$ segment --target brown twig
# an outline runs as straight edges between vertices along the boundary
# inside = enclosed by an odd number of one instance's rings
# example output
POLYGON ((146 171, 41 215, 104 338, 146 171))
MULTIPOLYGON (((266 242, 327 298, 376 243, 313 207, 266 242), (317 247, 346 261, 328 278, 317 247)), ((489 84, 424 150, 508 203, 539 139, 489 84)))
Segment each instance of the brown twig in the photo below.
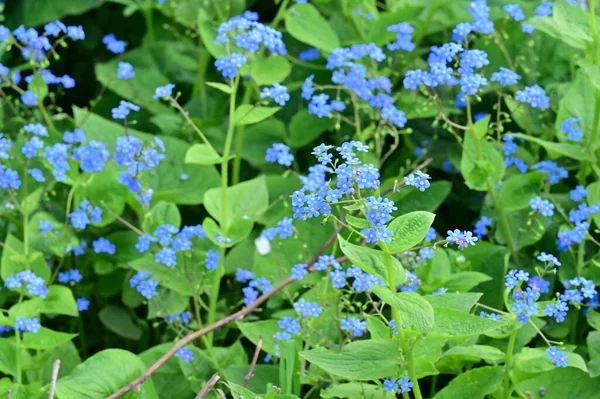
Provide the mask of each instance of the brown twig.
POLYGON ((48 398, 53 399, 55 395, 56 383, 57 383, 60 366, 61 362, 58 358, 54 363, 53 368, 50 386, 48 398))
POLYGON ((12 387, 9 387, 7 393, 7 399, 12 399, 12 387))
POLYGON ((250 381, 250 380, 254 374, 255 369, 261 349, 262 349, 263 340, 261 336, 256 346, 255 352, 251 362, 250 367, 246 375, 242 384, 241 385, 242 387, 246 387, 250 381))
POLYGON ((195 397, 195 399, 201 399, 205 398, 208 394, 214 387, 217 383, 219 381, 220 377, 216 372, 206 383, 195 397))

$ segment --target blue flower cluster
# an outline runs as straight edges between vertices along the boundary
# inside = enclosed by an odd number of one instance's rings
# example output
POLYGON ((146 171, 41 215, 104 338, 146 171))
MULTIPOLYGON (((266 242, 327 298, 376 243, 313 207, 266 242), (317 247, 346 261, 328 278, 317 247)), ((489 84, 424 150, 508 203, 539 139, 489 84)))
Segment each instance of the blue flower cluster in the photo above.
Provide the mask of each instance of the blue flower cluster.
POLYGON ((131 111, 136 111, 134 112, 140 111, 140 107, 137 105, 127 101, 121 100, 118 106, 111 110, 112 118, 118 120, 122 120, 126 119, 129 115, 131 111))
MULTIPOLYGON (((45 236, 46 235, 50 232, 51 232, 54 227, 54 224, 51 222, 47 220, 41 220, 39 223, 40 233, 45 236)), ((58 233, 58 231, 55 232, 58 233)))
POLYGON ((340 327, 343 331, 350 332, 353 337, 360 337, 364 335, 364 333, 367 329, 367 325, 366 321, 361 319, 357 317, 352 317, 350 316, 345 318, 340 321, 340 327))
POLYGON ((532 198, 529 203, 532 210, 537 211, 542 215, 546 217, 552 217, 554 214, 554 209, 555 207, 550 201, 542 199, 540 196, 535 196, 537 197, 532 198))
POLYGON ((220 260, 220 255, 218 251, 211 249, 210 248, 207 252, 207 256, 205 261, 205 265, 207 270, 216 270, 220 260))
POLYGON ((277 163, 283 166, 291 166, 294 160, 294 156, 290 152, 290 147, 282 143, 274 143, 271 147, 266 150, 266 154, 265 161, 272 163, 277 163))
MULTIPOLYGON (((154 254, 155 261, 169 267, 177 266, 177 253, 192 250, 193 241, 194 236, 202 239, 207 237, 201 225, 189 226, 185 226, 180 230, 176 227, 169 224, 157 226, 153 234, 146 233, 138 237, 136 248, 140 253, 144 253, 150 250, 152 243, 158 243, 159 249, 154 254)), ((207 268, 211 265, 214 260, 214 255, 209 253, 207 260, 207 268)), ((218 251, 217 253, 217 264, 218 262, 218 251)))
POLYGON ((83 278, 82 274, 76 269, 72 269, 67 271, 61 272, 59 272, 58 276, 58 280, 60 283, 67 284, 73 286, 81 281, 83 278))
POLYGON ((318 302, 312 302, 306 301, 303 297, 294 303, 294 310, 302 315, 303 318, 314 317, 318 317, 323 310, 319 305, 318 302))
POLYGON ((547 349, 546 348, 547 359, 552 361, 554 365, 558 367, 562 367, 566 368, 568 365, 568 357, 565 353, 564 351, 559 350, 554 346, 551 347, 547 349))
POLYGON ((147 299, 152 299, 157 293, 158 282, 150 278, 151 274, 146 271, 140 271, 135 274, 130 280, 130 286, 138 291, 141 295, 147 299))
POLYGON ((404 377, 399 379, 394 378, 390 379, 385 379, 383 382, 383 387, 384 391, 391 393, 395 395, 398 392, 402 394, 406 394, 412 390, 413 384, 408 377, 404 377))
POLYGON ((469 244, 474 246, 477 241, 478 241, 478 237, 474 236, 472 232, 468 231, 462 231, 455 229, 454 231, 448 230, 446 240, 451 244, 455 244, 462 248, 467 248, 469 244))
POLYGON ((117 75, 118 79, 124 80, 128 80, 133 78, 135 77, 135 73, 133 65, 127 62, 119 62, 118 64, 117 75))
POLYGON ((143 189, 139 178, 142 171, 150 171, 156 168, 165 158, 164 154, 166 150, 163 142, 157 137, 154 138, 153 144, 143 147, 140 139, 130 135, 117 137, 116 146, 113 156, 116 162, 118 167, 126 167, 126 171, 121 171, 119 175, 118 181, 129 188, 132 193, 137 194, 143 189))
POLYGON ((301 329, 300 320, 299 318, 293 318, 289 316, 284 316, 277 322, 278 326, 283 331, 277 331, 273 336, 274 340, 283 341, 288 340, 299 333, 301 329))
POLYGON ((405 282, 400 286, 400 290, 403 292, 416 292, 418 289, 422 282, 416 274, 408 270, 404 270, 407 278, 405 282))
POLYGON ((423 192, 430 187, 430 181, 429 183, 430 176, 427 174, 419 170, 417 170, 414 174, 412 173, 406 177, 405 181, 405 185, 414 187, 418 189, 423 192))
POLYGON ((585 187, 581 185, 579 185, 574 189, 569 192, 571 200, 572 200, 576 202, 580 202, 584 200, 585 199, 587 195, 587 191, 585 187))
POLYGON ((155 90, 155 93, 153 97, 155 99, 163 98, 172 96, 172 91, 175 87, 175 85, 173 84, 168 84, 166 85, 157 87, 155 90))
POLYGON ((570 118, 561 123, 561 132, 567 135, 567 139, 575 142, 579 142, 583 137, 583 133, 580 127, 575 125, 581 124, 581 118, 570 118))
POLYGON ((365 236, 367 243, 391 242, 392 236, 392 231, 387 228, 387 223, 392 220, 391 213, 397 209, 394 204, 394 202, 386 198, 370 196, 364 199, 361 209, 366 216, 366 220, 370 223, 371 227, 361 230, 361 234, 365 236))
MULTIPOLYGON (((357 292, 364 292, 368 291, 375 285, 385 285, 383 281, 378 277, 374 275, 365 272, 356 265, 353 265, 345 271, 344 283, 341 287, 336 286, 336 284, 333 284, 335 288, 343 288, 346 282, 345 278, 355 278, 351 285, 352 289, 357 292)), ((334 280, 333 273, 338 271, 338 276, 335 276, 340 279, 340 284, 342 278, 340 273, 344 273, 341 269, 342 268, 336 269, 334 265, 334 270, 330 274, 332 278, 332 283, 334 280)))
POLYGON ((486 235, 487 235, 487 231, 486 229, 491 226, 493 222, 491 218, 484 216, 482 216, 476 223, 473 231, 476 236, 476 237, 480 239, 486 235))
POLYGON ((499 322, 501 321, 501 316, 495 313, 492 313, 488 314, 487 312, 483 311, 482 310, 479 314, 480 317, 484 318, 488 318, 491 320, 499 322))
POLYGON ((84 230, 90 223, 100 223, 102 218, 102 212, 101 208, 91 205, 89 201, 85 200, 80 203, 80 208, 70 213, 69 218, 74 228, 84 230))
POLYGON ((87 298, 81 297, 76 300, 77 308, 79 312, 86 311, 88 310, 91 303, 90 302, 87 298))
POLYGON ((45 284, 45 280, 29 270, 25 270, 14 274, 12 274, 7 277, 5 281, 5 286, 9 289, 19 289, 24 286, 25 286, 29 295, 44 298, 48 295, 48 289, 45 284))
POLYGON ((92 242, 93 249, 96 254, 107 253, 105 254, 113 255, 115 254, 116 248, 114 244, 112 243, 107 239, 103 237, 101 237, 96 240, 92 242))
POLYGON ((35 334, 41 329, 41 325, 38 318, 34 317, 27 319, 22 316, 18 316, 15 321, 15 329, 23 333, 27 332, 35 334))
POLYGON ((504 142, 503 151, 505 156, 504 163, 506 167, 514 165, 518 168, 521 173, 526 173, 530 167, 523 160, 515 156, 517 149, 517 145, 514 141, 514 136, 507 135, 502 138, 504 142))
POLYGON ((126 45, 127 45, 124 41, 120 40, 117 39, 114 34, 106 34, 102 39, 102 43, 105 44, 108 50, 115 54, 120 54, 125 52, 126 45))
POLYGON ((183 362, 188 363, 194 360, 194 354, 189 348, 185 347, 179 349, 175 354, 176 357, 181 358, 183 362))
POLYGON ((273 99, 278 105, 283 106, 289 101, 290 97, 287 87, 282 85, 278 83, 274 83, 272 87, 266 87, 261 90, 260 96, 262 99, 269 98, 273 99))
POLYGON ((180 312, 182 313, 168 315, 164 318, 167 323, 180 323, 184 325, 189 325, 190 322, 192 317, 190 312, 180 312))
MULTIPOLYGON (((267 293, 273 289, 271 282, 265 277, 254 278, 254 275, 249 281, 248 286, 242 289, 242 292, 244 296, 244 302, 246 306, 250 306, 259 296, 259 292, 263 294, 267 293)), ((236 273, 236 277, 248 277, 252 273, 247 271, 243 271, 246 273, 241 274, 236 273)), ((239 282, 243 280, 238 279, 239 282)))
POLYGON ((542 161, 532 166, 532 169, 548 174, 547 181, 552 184, 557 184, 561 179, 565 179, 569 177, 568 171, 564 168, 558 166, 555 162, 551 161, 542 161))
POLYGON ((565 228, 558 232, 557 239, 558 237, 557 244, 559 251, 564 252, 573 244, 581 244, 585 238, 587 234, 590 224, 587 222, 578 222, 574 228, 565 228))
POLYGON ((279 221, 278 220, 276 227, 267 228, 261 233, 261 237, 263 237, 269 241, 271 241, 278 236, 282 239, 285 239, 293 235, 293 219, 286 217, 279 221))

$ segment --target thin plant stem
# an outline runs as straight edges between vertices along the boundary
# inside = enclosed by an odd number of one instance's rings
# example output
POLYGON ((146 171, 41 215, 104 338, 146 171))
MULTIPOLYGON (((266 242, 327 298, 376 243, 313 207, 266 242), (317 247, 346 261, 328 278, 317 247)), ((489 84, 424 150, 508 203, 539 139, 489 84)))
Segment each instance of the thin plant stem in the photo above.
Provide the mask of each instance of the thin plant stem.
POLYGON ((510 336, 507 349, 504 368, 503 395, 503 399, 510 399, 511 395, 510 380, 510 369, 512 364, 512 360, 515 344, 517 331, 513 331, 510 336))

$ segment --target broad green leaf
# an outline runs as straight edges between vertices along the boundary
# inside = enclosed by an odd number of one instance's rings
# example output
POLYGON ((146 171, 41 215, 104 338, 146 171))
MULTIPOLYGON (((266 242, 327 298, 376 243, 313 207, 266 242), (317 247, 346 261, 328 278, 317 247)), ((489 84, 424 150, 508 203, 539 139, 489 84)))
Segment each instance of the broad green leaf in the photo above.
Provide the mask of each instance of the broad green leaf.
POLYGON ((226 94, 231 94, 232 92, 232 88, 230 85, 219 82, 206 82, 206 85, 217 89, 225 93, 226 94))
MULTIPOLYGON (((119 349, 107 349, 92 356, 76 367, 70 375, 59 379, 56 388, 57 399, 83 398, 92 399, 103 399, 115 392, 142 374, 147 367, 142 360, 132 353, 119 349)), ((153 399, 157 398, 153 383, 151 379, 141 384, 141 397, 145 399, 153 399)))
POLYGON ((320 118, 314 115, 309 114, 308 110, 303 109, 294 114, 289 125, 289 131, 290 133, 287 142, 291 147, 299 148, 309 144, 333 126, 333 120, 329 118, 320 118))
MULTIPOLYGON (((165 158, 152 174, 148 176, 147 185, 154 190, 153 195, 153 201, 163 200, 180 204, 192 205, 201 203, 205 192, 210 188, 218 186, 220 181, 217 171, 213 166, 205 166, 185 164, 185 155, 190 145, 181 140, 165 136, 160 136, 167 149, 165 158), (181 175, 187 175, 188 179, 181 179, 181 175)), ((76 121, 79 127, 85 131, 89 140, 98 140, 103 142, 112 153, 115 149, 117 137, 124 135, 123 126, 105 119, 86 110, 75 107, 73 109, 76 121)), ((139 138, 146 143, 152 143, 154 135, 145 133, 129 128, 128 134, 139 138)))
POLYGON ((41 306, 39 310, 40 313, 66 315, 76 317, 79 315, 76 302, 71 289, 65 286, 53 285, 49 287, 49 292, 45 299, 41 302, 41 306))
POLYGON ((296 39, 311 46, 329 53, 336 48, 341 46, 335 32, 326 20, 322 17, 317 9, 311 4, 296 4, 288 10, 285 16, 285 26, 289 34, 296 39))
POLYGON ((124 308, 112 305, 104 307, 99 313, 98 316, 100 320, 106 328, 120 336, 126 338, 133 340, 138 340, 141 336, 142 330, 132 319, 132 315, 124 308))
POLYGON ((569 368, 557 368, 521 382, 517 384, 516 390, 524 396, 528 393, 530 398, 535 399, 554 399, 577 398, 593 398, 597 397, 600 390, 600 379, 596 378, 590 378, 588 374, 576 368, 567 367, 569 368), (543 392, 540 392, 540 387, 544 388, 543 392))
POLYGON ((433 258, 428 270, 426 282, 430 284, 443 285, 450 275, 451 271, 451 267, 449 258, 447 253, 445 249, 439 247, 434 250, 433 258))
POLYGON ((398 340, 386 339, 384 340, 366 340, 353 342, 345 346, 340 350, 328 350, 324 348, 319 348, 300 352, 300 356, 330 373, 344 378, 353 379, 361 381, 365 381, 389 377, 397 374, 403 362, 400 350, 400 344, 398 340))
POLYGON ((496 308, 504 308, 504 302, 503 296, 505 287, 504 284, 504 276, 508 269, 509 252, 506 247, 491 244, 487 242, 478 242, 476 246, 464 249, 463 254, 471 266, 471 270, 478 271, 490 276, 492 280, 482 283, 478 288, 486 294, 481 297, 481 302, 486 305, 496 308))
POLYGON ((223 158, 214 150, 214 148, 206 144, 193 144, 187 151, 185 159, 185 163, 189 164, 204 165, 211 165, 216 164, 221 162, 223 158))
MULTIPOLYGON (((227 53, 227 50, 225 46, 220 44, 216 44, 215 41, 217 37, 217 33, 218 25, 209 19, 205 12, 198 12, 198 31, 202 40, 202 43, 213 57, 216 58, 227 53)), ((189 9, 185 11, 189 12, 189 9)))
POLYGON ((178 208, 175 204, 163 201, 159 201, 152 206, 143 224, 143 229, 145 232, 152 233, 159 226, 168 224, 180 229, 181 225, 181 215, 178 208))
POLYGON ((358 229, 365 229, 370 227, 371 225, 372 224, 365 219, 360 217, 356 217, 349 214, 345 216, 346 222, 352 226, 358 229))
POLYGON ((389 396, 382 388, 376 385, 358 382, 350 382, 348 383, 343 383, 333 384, 329 386, 324 390, 321 390, 320 397, 326 399, 337 398, 360 399, 384 399, 389 396))
POLYGON ((36 334, 27 332, 23 334, 22 346, 23 348, 39 350, 49 350, 60 346, 70 341, 78 335, 76 334, 70 334, 62 332, 54 331, 43 326, 36 334))
MULTIPOLYGON (((588 194, 587 198, 587 202, 590 207, 600 202, 600 182, 593 182, 586 187, 588 194)), ((597 228, 600 228, 600 213, 596 213, 592 215, 592 216, 597 228)))
POLYGON ((483 399, 488 395, 496 391, 501 387, 503 379, 503 368, 489 366, 470 370, 456 377, 445 387, 434 396, 433 399, 456 399, 460 398, 479 399, 483 399))
MULTIPOLYGON (((539 241, 545 233, 548 226, 548 219, 537 212, 532 218, 530 215, 530 208, 522 209, 522 210, 507 212, 507 216, 509 227, 517 249, 523 248, 539 241)), ((495 239, 500 243, 504 244, 508 242, 506 237, 502 228, 498 228, 495 232, 495 239)))
POLYGON ((97 7, 103 4, 104 0, 58 0, 50 2, 31 0, 23 0, 15 3, 6 17, 10 20, 12 27, 23 25, 27 27, 36 27, 49 22, 62 19, 67 16, 80 14, 97 7))
MULTIPOLYGON (((279 386, 279 373, 278 366, 269 364, 257 364, 254 370, 253 376, 247 385, 248 389, 261 395, 265 393, 267 389, 271 384, 279 386)), ((247 363, 243 365, 230 365, 223 369, 224 378, 229 382, 240 384, 242 384, 248 372, 248 368, 247 363)))
POLYGON ((446 308, 434 308, 434 326, 430 333, 433 336, 448 338, 461 338, 476 336, 490 332, 498 328, 499 323, 490 319, 484 318, 454 309, 446 308))
POLYGON ((383 339, 391 337, 391 328, 384 323, 378 316, 367 317, 367 328, 369 332, 372 339, 383 339))
MULTIPOLYGON (((522 372, 534 374, 546 372, 556 368, 551 360, 547 359, 546 348, 528 348, 526 347, 516 354, 514 359, 515 369, 522 372)), ((568 360, 568 367, 577 368, 587 373, 588 369, 584 360, 578 353, 567 352, 568 360)))
POLYGON ((41 75, 42 74, 36 74, 32 80, 28 85, 28 90, 34 92, 38 97, 38 103, 42 103, 45 98, 47 97, 48 93, 48 87, 41 75))
POLYGON ((529 107, 522 104, 511 97, 505 95, 504 99, 505 103, 509 109, 512 117, 515 122, 526 132, 530 134, 537 134, 541 132, 541 127, 539 123, 535 117, 537 112, 529 107))
POLYGON ((263 350, 268 353, 272 354, 276 353, 276 343, 273 338, 273 335, 280 330, 277 324, 277 320, 260 320, 262 321, 250 322, 246 322, 238 321, 237 325, 243 335, 254 344, 258 344, 259 339, 263 338, 263 350))
POLYGON ((460 168, 467 186, 473 190, 480 191, 487 191, 492 188, 503 178, 505 171, 505 167, 503 157, 495 146, 491 143, 484 139, 477 139, 474 133, 469 130, 465 132, 465 136, 460 168))
POLYGON ((473 307, 479 300, 483 294, 479 293, 444 293, 446 294, 424 296, 424 299, 428 301, 434 308, 448 308, 466 312, 470 312, 473 307))
POLYGON ((429 212, 417 211, 397 217, 388 225, 388 229, 392 231, 392 240, 389 245, 390 251, 397 253, 403 252, 413 247, 422 241, 432 224, 435 217, 435 215, 429 212))
POLYGON ((285 142, 286 132, 286 127, 284 123, 275 118, 269 118, 261 122, 251 125, 245 127, 244 141, 243 145, 242 158, 254 165, 260 166, 267 164, 265 157, 266 150, 276 143, 285 142))
MULTIPOLYGON (((386 265, 386 256, 382 251, 356 245, 349 243, 342 237, 338 235, 338 240, 342 251, 348 258, 351 262, 355 264, 367 273, 373 274, 381 278, 384 282, 388 282, 388 271, 386 265)), ((390 256, 391 267, 394 273, 395 283, 400 284, 406 280, 406 275, 399 261, 395 257, 390 256)))
MULTIPOLYGON (((196 262, 195 269, 189 264, 187 269, 183 267, 178 267, 185 264, 182 257, 184 255, 179 254, 177 260, 178 266, 171 268, 159 263, 155 262, 154 256, 150 254, 146 255, 130 263, 130 266, 137 271, 147 271, 151 273, 151 278, 159 283, 159 285, 175 291, 182 295, 190 296, 194 294, 194 287, 189 277, 188 273, 192 275, 192 280, 198 283, 203 280, 206 270, 203 262, 196 262)), ((196 253, 196 259, 202 259, 206 256, 201 253, 196 253)))
POLYGON ((86 199, 95 205, 103 208, 102 221, 93 225, 103 227, 113 223, 116 219, 115 215, 121 215, 125 208, 126 199, 129 192, 128 188, 122 184, 114 184, 118 181, 119 171, 117 164, 111 161, 105 167, 101 173, 94 173, 85 181, 80 190, 76 190, 76 204, 86 199))
POLYGON ((254 124, 264 120, 268 118, 274 114, 282 108, 278 107, 267 107, 257 106, 249 104, 242 104, 236 108, 234 115, 234 119, 236 126, 254 124))
POLYGON ((30 246, 36 250, 49 254, 61 257, 65 254, 68 248, 76 248, 79 244, 79 239, 74 235, 70 226, 65 226, 64 223, 58 221, 52 214, 44 212, 38 212, 30 218, 28 234, 30 246), (53 225, 53 229, 49 232, 45 234, 41 234, 40 225, 40 221, 50 221, 53 225))
POLYGON ((539 172, 532 172, 525 174, 517 174, 505 180, 500 188, 499 195, 499 200, 502 207, 506 210, 518 210, 528 208, 530 199, 539 194, 539 190, 545 179, 546 174, 539 172))
POLYGON ((178 314, 185 311, 189 304, 190 296, 182 295, 172 290, 167 289, 163 287, 159 287, 157 291, 157 295, 149 301, 148 314, 148 319, 167 316, 173 314, 178 314))
MULTIPOLYGON (((268 208, 268 191, 264 176, 256 178, 227 188, 227 201, 226 205, 227 223, 224 227, 225 232, 227 232, 235 220, 244 219, 254 221, 268 208)), ((221 222, 222 201, 220 188, 215 188, 207 191, 204 196, 204 204, 209 214, 216 220, 221 222)))
POLYGON ((282 56, 270 56, 260 60, 258 60, 252 63, 250 75, 258 85, 271 85, 275 83, 282 83, 291 72, 291 64, 282 56))
POLYGON ((463 367, 484 361, 489 364, 494 365, 502 363, 505 358, 505 353, 496 347, 485 345, 472 345, 470 346, 455 346, 444 352, 440 359, 436 364, 436 367, 442 372, 446 370, 459 375, 463 367))
MULTIPOLYGON (((559 143, 548 141, 532 136, 519 133, 511 133, 512 136, 533 142, 542 146, 552 155, 552 153, 563 155, 579 161, 595 161, 595 157, 594 154, 586 150, 584 146, 580 144, 563 142, 559 143)), ((557 156, 552 157, 557 159, 557 156)))
POLYGON ((588 18, 585 11, 580 7, 574 7, 565 1, 557 1, 553 8, 552 17, 536 17, 528 19, 526 22, 554 38, 562 41, 572 47, 583 50, 588 48, 593 40, 589 33, 591 31, 588 18))
POLYGON ((392 25, 416 19, 421 13, 426 5, 407 5, 403 4, 399 10, 395 10, 391 12, 380 12, 378 18, 372 20, 367 33, 368 37, 366 42, 373 42, 380 46, 387 44, 395 40, 397 33, 393 32, 388 32, 387 28, 392 25))
MULTIPOLYGON (((555 135, 559 140, 582 147, 579 143, 575 144, 569 141, 566 134, 562 130, 562 123, 570 118, 579 118, 579 125, 583 133, 583 137, 580 143, 585 143, 583 150, 591 153, 598 148, 600 142, 596 133, 596 143, 591 143, 591 136, 593 132, 596 95, 596 90, 595 85, 600 83, 600 81, 594 81, 596 77, 592 78, 583 73, 578 73, 574 81, 570 85, 560 100, 555 127, 555 135)), ((584 66, 583 71, 587 73, 591 71, 590 67, 586 68, 584 66)), ((599 72, 598 67, 594 65, 594 71, 599 72)), ((555 154, 550 153, 552 158, 556 158, 555 154)))
MULTIPOLYGON (((17 362, 16 364, 17 348, 14 339, 0 338, 0 372, 6 374, 15 375, 17 367, 16 368, 17 362)), ((20 353, 24 353, 26 358, 28 358, 28 354, 24 349, 20 353)), ((25 359, 21 359, 22 362, 25 359)))
POLYGON ((474 133, 477 139, 479 140, 483 139, 486 135, 488 131, 488 127, 490 120, 491 115, 487 115, 487 116, 477 121, 473 126, 474 133))
POLYGON ((394 308, 399 310, 402 318, 402 323, 409 328, 413 328, 420 332, 422 335, 426 335, 434 327, 434 311, 431 305, 420 295, 416 293, 408 292, 394 293, 387 287, 379 285, 375 285, 372 290, 382 301, 394 308))
POLYGON ((30 270, 47 282, 50 277, 50 270, 44 259, 42 253, 35 251, 29 250, 28 255, 24 255, 25 250, 24 245, 21 241, 11 234, 8 234, 2 252, 2 256, 0 262, 0 274, 3 280, 6 280, 11 274, 15 274, 24 270, 30 270))
POLYGON ((492 280, 492 278, 484 273, 473 271, 465 271, 463 272, 458 272, 451 275, 446 281, 445 286, 450 292, 457 291, 461 291, 465 292, 470 290, 481 283, 492 280))

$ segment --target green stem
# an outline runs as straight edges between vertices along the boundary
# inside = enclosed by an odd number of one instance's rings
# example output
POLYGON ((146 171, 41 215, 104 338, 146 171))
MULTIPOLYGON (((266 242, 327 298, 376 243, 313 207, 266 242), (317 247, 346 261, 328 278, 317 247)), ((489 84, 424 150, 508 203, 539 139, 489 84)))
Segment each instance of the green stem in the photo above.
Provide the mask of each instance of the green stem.
POLYGON ((148 41, 149 43, 153 43, 155 40, 155 35, 152 14, 152 8, 150 4, 147 4, 145 8, 143 9, 143 13, 147 31, 147 35, 148 41))
POLYGON ((203 118, 206 118, 208 114, 208 98, 206 86, 206 75, 210 62, 211 57, 209 52, 204 48, 200 55, 198 66, 198 75, 194 83, 193 92, 194 96, 200 97, 201 101, 201 114, 203 118))
MULTIPOLYGON (((576 277, 582 276, 583 272, 584 263, 585 257, 585 238, 578 248, 577 252, 576 277)), ((572 322, 572 326, 570 330, 570 342, 574 344, 577 340, 577 328, 579 321, 579 314, 580 312, 576 310, 572 322)))
POLYGON ((56 129, 46 109, 40 99, 40 102, 38 102, 38 108, 45 122, 52 131, 56 131, 56 129))
MULTIPOLYGON (((416 399, 423 399, 418 382, 414 358, 413 354, 405 335, 402 325, 402 321, 400 311, 392 306, 392 314, 395 321, 402 351, 406 359, 408 376, 413 384, 413 392, 416 399)), ((395 274, 393 269, 392 256, 386 244, 380 242, 380 247, 384 253, 388 279, 388 286, 392 292, 396 292, 394 277, 395 274)))
POLYGON ((503 392, 503 399, 510 399, 511 395, 510 380, 510 370, 512 363, 512 359, 515 345, 517 330, 510 334, 506 355, 504 369, 504 379, 503 383, 504 387, 503 392))
POLYGON ((15 379, 17 384, 21 384, 22 382, 21 360, 21 339, 19 330, 15 329, 15 336, 17 349, 16 356, 16 374, 15 379))
POLYGON ((426 33, 427 29, 430 25, 436 10, 437 10, 439 1, 437 0, 433 0, 430 5, 424 20, 420 26, 415 36, 414 42, 417 47, 420 44, 426 33))
POLYGON ((219 21, 223 21, 225 19, 224 16, 224 15, 219 5, 218 0, 212 0, 212 2, 216 12, 219 19, 219 21))
POLYGON ((279 7, 278 11, 273 20, 271 24, 271 27, 277 27, 277 26, 283 17, 288 5, 289 1, 290 0, 283 0, 280 7, 279 7))
MULTIPOLYGON (((232 182, 233 186, 239 182, 240 174, 241 163, 241 159, 243 148, 244 141, 245 125, 237 126, 236 138, 235 157, 233 161, 232 182)), ((246 87, 243 95, 241 104, 245 104, 249 103, 251 96, 252 91, 250 87, 246 87)))
MULTIPOLYGON (((234 119, 236 104, 236 95, 240 77, 236 77, 233 84, 229 107, 229 122, 225 144, 222 156, 223 160, 221 164, 221 207, 220 228, 223 234, 226 234, 228 228, 227 213, 228 164, 229 157, 231 149, 233 136, 235 129, 235 123, 234 119)), ((224 274, 225 249, 221 248, 220 255, 221 255, 219 264, 214 272, 212 286, 209 301, 209 308, 207 320, 208 325, 215 323, 216 310, 219 294, 221 279, 224 274)), ((213 339, 213 334, 212 332, 207 335, 207 343, 212 347, 213 339)))
POLYGON ((518 267, 520 267, 520 262, 518 254, 518 249, 510 228, 510 225, 505 211, 501 205, 494 191, 494 187, 488 184, 488 193, 500 218, 500 223, 505 237, 508 243, 512 256, 513 260, 518 267))

